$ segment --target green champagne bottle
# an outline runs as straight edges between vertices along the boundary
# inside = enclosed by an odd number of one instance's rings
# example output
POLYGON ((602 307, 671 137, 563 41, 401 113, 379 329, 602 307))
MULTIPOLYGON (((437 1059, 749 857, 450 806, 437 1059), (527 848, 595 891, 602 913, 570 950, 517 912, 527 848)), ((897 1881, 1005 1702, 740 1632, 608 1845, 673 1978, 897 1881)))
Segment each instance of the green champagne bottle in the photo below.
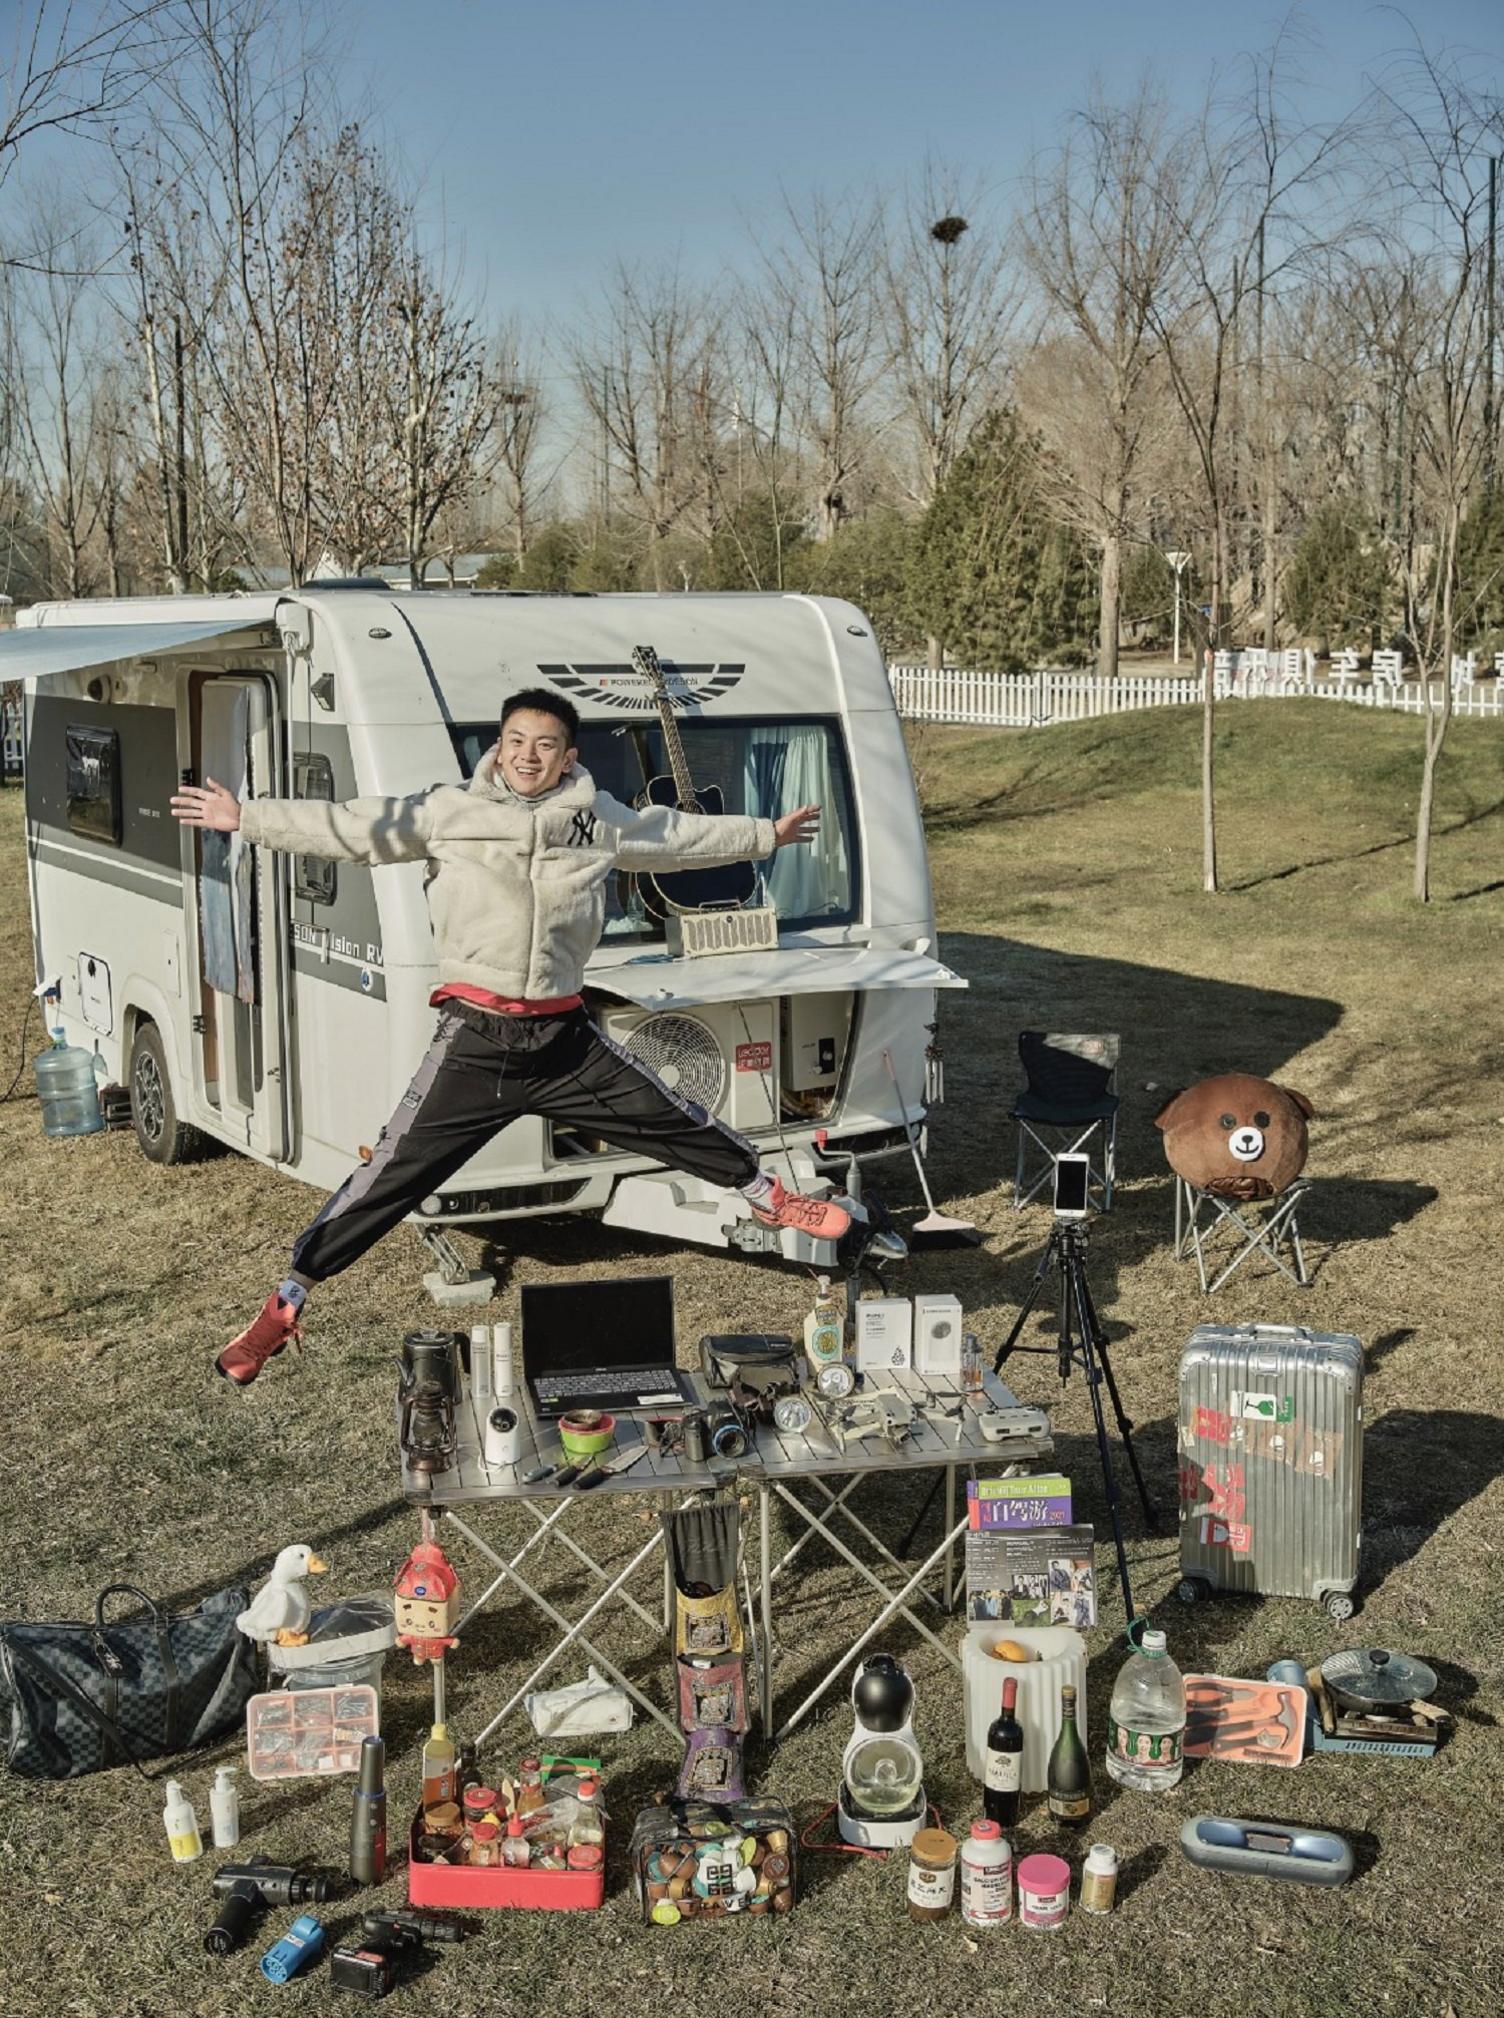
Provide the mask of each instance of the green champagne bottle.
POLYGON ((1062 1687, 1062 1723, 1048 1760, 1047 1773, 1047 1804, 1051 1819, 1075 1830, 1084 1827, 1092 1811, 1091 1771, 1088 1756, 1079 1734, 1076 1721, 1076 1688, 1067 1685, 1062 1687))

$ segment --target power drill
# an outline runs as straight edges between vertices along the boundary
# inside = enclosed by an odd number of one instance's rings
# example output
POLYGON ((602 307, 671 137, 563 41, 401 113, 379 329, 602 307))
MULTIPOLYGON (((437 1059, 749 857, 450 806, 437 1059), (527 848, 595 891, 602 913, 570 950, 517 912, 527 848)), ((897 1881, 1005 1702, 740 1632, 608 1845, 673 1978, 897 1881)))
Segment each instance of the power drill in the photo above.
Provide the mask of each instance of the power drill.
POLYGON ((362 1916, 362 1939, 336 1947, 331 1956, 331 1980, 334 1986, 356 1990, 374 2000, 383 1997, 400 1981, 402 1958, 430 1943, 455 1943, 465 1938, 465 1924, 447 1915, 400 1910, 370 1912, 362 1916))
POLYGON ((261 1911, 274 1907, 301 1906, 309 1902, 321 1902, 334 1895, 338 1881, 306 1867, 275 1866, 263 1853, 246 1863, 223 1866, 214 1876, 214 1890, 226 1895, 217 1918, 203 1939, 209 1953, 222 1957, 239 1947, 246 1938, 253 1920, 261 1911))

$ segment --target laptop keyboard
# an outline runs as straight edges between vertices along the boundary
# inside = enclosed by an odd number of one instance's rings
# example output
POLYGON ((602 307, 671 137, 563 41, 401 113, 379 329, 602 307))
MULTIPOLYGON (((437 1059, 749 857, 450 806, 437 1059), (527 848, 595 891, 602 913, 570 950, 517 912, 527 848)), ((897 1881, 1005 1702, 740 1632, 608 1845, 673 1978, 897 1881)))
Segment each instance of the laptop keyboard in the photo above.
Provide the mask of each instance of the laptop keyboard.
POLYGON ((535 1382, 535 1390, 540 1400, 553 1400, 582 1395, 645 1395, 678 1390, 677 1378, 671 1369, 660 1368, 625 1372, 604 1371, 586 1374, 538 1377, 535 1382))

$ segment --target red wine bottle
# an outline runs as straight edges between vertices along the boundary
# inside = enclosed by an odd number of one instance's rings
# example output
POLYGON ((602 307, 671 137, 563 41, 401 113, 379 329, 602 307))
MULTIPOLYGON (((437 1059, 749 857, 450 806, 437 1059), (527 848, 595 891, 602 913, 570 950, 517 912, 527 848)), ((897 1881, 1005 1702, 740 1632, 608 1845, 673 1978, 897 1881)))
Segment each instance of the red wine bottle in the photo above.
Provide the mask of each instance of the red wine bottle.
POLYGON ((984 1808, 987 1819, 1008 1827, 1016 1826, 1020 1808, 1024 1731, 1016 1716, 1017 1680, 1011 1676, 1004 1681, 1001 1712, 987 1731, 984 1788, 984 1808))

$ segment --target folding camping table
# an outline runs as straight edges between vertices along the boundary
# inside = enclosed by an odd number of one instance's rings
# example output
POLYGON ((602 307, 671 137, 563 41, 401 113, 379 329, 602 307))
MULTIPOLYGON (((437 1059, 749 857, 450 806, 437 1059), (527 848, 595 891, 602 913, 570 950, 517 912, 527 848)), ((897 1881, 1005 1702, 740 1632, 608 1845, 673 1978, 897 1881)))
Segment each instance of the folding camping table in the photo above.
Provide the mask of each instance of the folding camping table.
MULTIPOLYGON (((790 1434, 760 1423, 755 1448, 740 1460, 694 1465, 657 1448, 587 1493, 522 1482, 529 1471, 565 1461, 554 1426, 534 1419, 520 1395, 523 1451, 516 1466, 488 1467, 482 1457, 479 1411, 467 1392, 458 1407, 456 1461, 439 1474, 414 1473, 403 1458, 403 1491, 410 1500, 453 1528, 496 1572, 462 1614, 457 1633, 508 1590, 543 1614, 560 1636, 478 1735, 484 1742, 573 1649, 591 1660, 681 1743, 680 1726, 604 1653, 590 1631, 613 1605, 631 1613, 661 1644, 673 1618, 672 1570, 664 1553, 662 1599, 654 1611, 631 1589, 664 1547, 658 1514, 726 1488, 757 1491, 760 1603, 756 1637, 763 1733, 770 1740, 791 1731, 867 1642, 900 1614, 959 1672, 960 1660, 914 1608, 923 1601, 949 1615, 956 1595, 955 1550, 967 1523, 957 1516, 957 1473, 983 1465, 1013 1467, 1049 1456, 1053 1446, 1047 1432, 992 1442, 980 1435, 978 1409, 951 1387, 904 1373, 881 1382, 911 1404, 932 1403, 897 1448, 880 1435, 847 1438, 845 1448, 815 1421, 806 1434, 790 1434), (780 1729, 773 1718, 775 1590, 811 1539, 822 1538, 884 1602, 780 1729), (874 1476, 927 1471, 944 1475, 944 1537, 915 1569, 899 1559, 851 1506, 857 1487, 874 1476), (605 1567, 568 1524, 580 1505, 606 1500, 616 1512, 652 1509, 651 1529, 621 1567, 605 1567), (561 1545, 596 1587, 578 1617, 571 1619, 542 1587, 531 1559, 550 1541, 561 1545), (488 1511, 519 1508, 532 1524, 519 1546, 493 1546, 476 1525, 488 1511), (775 1498, 794 1511, 806 1529, 776 1563, 772 1555, 772 1506, 775 1498), (937 1600, 925 1585, 943 1563, 943 1596, 937 1600), (867 1546, 861 1555, 837 1529, 838 1521, 867 1546), (809 1506, 794 1487, 812 1486, 817 1502, 809 1506)), ((614 1455, 645 1442, 641 1423, 627 1416, 618 1420, 614 1455)), ((985 1397, 996 1406, 1015 1406, 1013 1394, 993 1375, 986 1376, 985 1397)), ((825 1404, 826 1420, 839 1417, 839 1405, 825 1404)))

